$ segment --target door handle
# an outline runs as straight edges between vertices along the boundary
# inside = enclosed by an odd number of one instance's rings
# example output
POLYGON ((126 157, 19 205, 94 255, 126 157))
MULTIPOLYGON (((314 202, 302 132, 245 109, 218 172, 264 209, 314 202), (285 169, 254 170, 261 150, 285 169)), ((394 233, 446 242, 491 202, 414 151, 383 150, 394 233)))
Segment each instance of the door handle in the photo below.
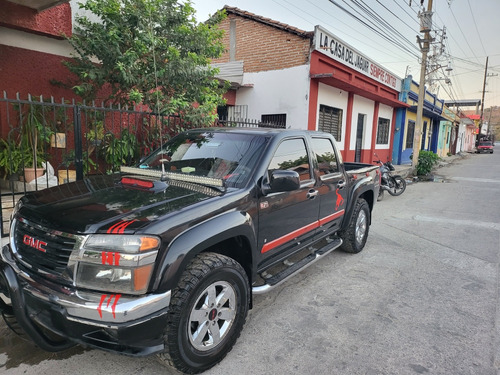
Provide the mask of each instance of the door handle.
POLYGON ((346 186, 346 182, 343 180, 339 180, 337 184, 337 188, 340 189, 344 188, 346 186))
POLYGON ((313 199, 318 195, 318 191, 314 189, 310 189, 307 194, 306 197, 309 199, 313 199))

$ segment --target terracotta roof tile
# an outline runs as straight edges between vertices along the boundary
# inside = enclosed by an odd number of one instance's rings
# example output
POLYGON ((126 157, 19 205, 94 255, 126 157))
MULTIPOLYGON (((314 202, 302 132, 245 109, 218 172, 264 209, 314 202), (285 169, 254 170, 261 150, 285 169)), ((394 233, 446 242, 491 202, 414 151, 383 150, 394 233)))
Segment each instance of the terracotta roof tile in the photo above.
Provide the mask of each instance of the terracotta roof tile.
POLYGON ((282 30, 296 34, 303 37, 310 38, 313 36, 314 32, 310 31, 305 31, 295 27, 289 25, 266 17, 260 16, 250 12, 242 10, 236 7, 232 7, 225 5, 223 9, 229 14, 233 14, 237 15, 257 21, 282 30))

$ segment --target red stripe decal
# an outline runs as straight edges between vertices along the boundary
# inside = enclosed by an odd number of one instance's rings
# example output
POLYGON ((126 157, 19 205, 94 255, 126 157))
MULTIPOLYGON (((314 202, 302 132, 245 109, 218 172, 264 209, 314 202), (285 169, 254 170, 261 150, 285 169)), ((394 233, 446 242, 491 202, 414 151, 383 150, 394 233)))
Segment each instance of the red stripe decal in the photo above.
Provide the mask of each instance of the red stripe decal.
POLYGON ((113 233, 113 231, 115 228, 116 227, 122 224, 124 222, 122 221, 119 222, 110 227, 107 231, 108 234, 113 233))
POLYGON ((100 318, 102 318, 102 305, 104 301, 107 296, 107 294, 105 294, 101 295, 101 297, 100 302, 97 308, 97 310, 99 314, 100 318))
POLYGON ((345 210, 341 210, 333 214, 323 218, 319 220, 319 225, 321 226, 345 214, 345 210))
POLYGON ((126 221, 121 221, 117 223, 110 227, 107 231, 108 234, 122 234, 127 227, 134 222, 135 222, 135 218, 134 220, 126 221))
POLYGON ((287 242, 316 228, 319 227, 319 220, 304 227, 298 229, 285 235, 270 242, 265 244, 262 249, 260 253, 264 253, 277 247, 287 242))
POLYGON ((264 253, 273 249, 291 240, 323 225, 345 214, 345 209, 335 213, 303 227, 296 230, 265 244, 262 248, 261 253, 264 253))

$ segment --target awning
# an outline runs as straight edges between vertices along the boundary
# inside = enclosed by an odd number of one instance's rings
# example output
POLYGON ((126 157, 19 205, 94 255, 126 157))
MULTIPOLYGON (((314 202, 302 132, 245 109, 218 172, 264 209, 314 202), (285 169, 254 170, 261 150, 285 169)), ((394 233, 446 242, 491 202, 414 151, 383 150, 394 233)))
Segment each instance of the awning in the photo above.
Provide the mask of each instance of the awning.
MULTIPOLYGON (((446 117, 441 114, 442 113, 435 112, 424 107, 423 112, 423 116, 441 121, 445 120, 446 121, 451 121, 446 117)), ((411 111, 416 113, 417 111, 417 106, 412 106, 408 109, 411 111)))
POLYGON ((385 89, 382 85, 370 84, 369 83, 360 81, 359 84, 351 84, 342 79, 337 78, 335 74, 335 70, 332 72, 316 73, 310 74, 310 78, 330 86, 338 88, 344 91, 351 92, 355 94, 395 108, 407 108, 409 105, 395 98, 393 93, 385 89))

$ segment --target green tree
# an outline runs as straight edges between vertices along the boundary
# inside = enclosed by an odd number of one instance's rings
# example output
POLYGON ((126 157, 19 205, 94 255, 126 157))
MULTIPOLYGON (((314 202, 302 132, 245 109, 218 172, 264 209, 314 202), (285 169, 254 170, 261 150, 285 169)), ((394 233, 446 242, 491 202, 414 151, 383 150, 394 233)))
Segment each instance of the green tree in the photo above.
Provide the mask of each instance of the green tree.
POLYGON ((74 33, 68 39, 76 52, 71 60, 64 63, 76 76, 78 81, 69 83, 76 94, 87 100, 102 99, 109 103, 127 105, 142 103, 163 114, 179 114, 186 121, 195 125, 211 124, 216 119, 216 106, 223 103, 222 93, 226 90, 214 76, 218 71, 209 65, 211 59, 219 57, 224 49, 221 40, 224 33, 216 26, 225 15, 219 12, 206 23, 198 23, 195 18, 195 11, 189 0, 181 2, 174 0, 88 0, 79 7, 96 14, 96 20, 86 16, 77 17, 74 33), (106 92, 106 97, 97 97, 106 92))

